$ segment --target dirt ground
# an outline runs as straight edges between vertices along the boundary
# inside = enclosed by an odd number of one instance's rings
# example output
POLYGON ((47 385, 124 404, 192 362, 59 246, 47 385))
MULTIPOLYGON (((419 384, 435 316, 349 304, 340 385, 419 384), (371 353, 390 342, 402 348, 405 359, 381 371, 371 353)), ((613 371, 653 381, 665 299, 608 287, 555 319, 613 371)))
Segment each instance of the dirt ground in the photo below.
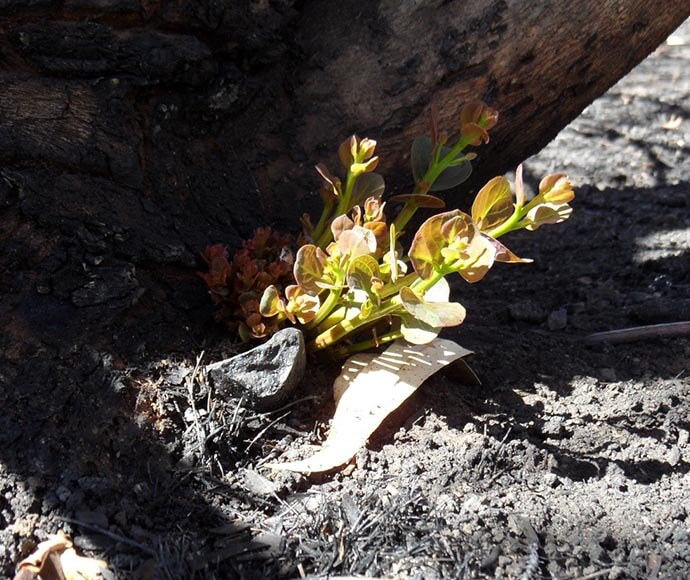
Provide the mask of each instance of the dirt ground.
MULTIPOLYGON (((313 364, 292 403, 273 413, 256 413, 237 400, 221 400, 194 369, 198 356, 207 364, 235 351, 229 341, 211 332, 188 350, 153 356, 144 350, 136 366, 94 351, 90 363, 74 368, 35 353, 31 370, 36 389, 59 383, 61 375, 74 377, 74 389, 47 399, 26 391, 20 398, 0 392, 0 575, 11 578, 16 562, 49 533, 61 528, 71 534, 81 552, 106 559, 112 578, 287 578, 359 575, 410 578, 679 578, 690 576, 690 338, 651 336, 630 344, 589 343, 584 338, 593 332, 690 319, 690 25, 686 23, 667 43, 598 101, 525 167, 528 184, 550 171, 565 170, 579 186, 572 219, 559 227, 513 236, 509 247, 536 262, 530 265, 498 265, 479 286, 455 284, 454 293, 469 311, 465 325, 444 335, 477 352, 471 362, 483 385, 464 387, 450 374, 435 377, 378 431, 350 466, 331 475, 311 478, 272 471, 261 465, 324 438, 333 408, 328 387, 337 369, 313 364)), ((11 384, 11 368, 0 377, 11 384)))

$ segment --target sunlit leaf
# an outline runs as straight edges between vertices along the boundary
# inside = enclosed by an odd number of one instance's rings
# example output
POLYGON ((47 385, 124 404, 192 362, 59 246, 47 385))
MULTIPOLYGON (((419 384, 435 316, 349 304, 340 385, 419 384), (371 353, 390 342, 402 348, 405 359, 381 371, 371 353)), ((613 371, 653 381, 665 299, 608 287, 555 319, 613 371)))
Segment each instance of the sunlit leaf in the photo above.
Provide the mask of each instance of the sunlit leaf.
POLYGON ((451 211, 435 215, 425 221, 416 233, 410 248, 409 257, 415 271, 422 279, 429 279, 433 274, 436 267, 443 263, 442 249, 445 247, 446 243, 443 237, 442 230, 443 225, 449 220, 461 214, 460 210, 453 210, 451 211))
POLYGON ((524 227, 529 230, 535 230, 543 225, 560 223, 566 220, 572 212, 572 208, 566 204, 561 205, 557 204, 544 203, 539 205, 528 212, 527 216, 523 220, 529 224, 524 227))
POLYGON ((523 171, 523 167, 521 163, 517 168, 515 174, 515 186, 516 206, 521 208, 524 204, 526 199, 524 188, 523 171))
POLYGON ((457 272, 466 280, 471 283, 475 283, 483 279, 495 261, 497 250, 487 237, 483 236, 476 236, 473 240, 469 252, 471 258, 464 263, 457 272))
POLYGON ((532 263, 534 260, 519 257, 499 241, 486 235, 487 240, 492 244, 496 252, 494 259, 496 262, 511 263, 532 263))
POLYGON ((441 329, 440 327, 433 327, 408 314, 400 315, 401 326, 400 330, 405 340, 414 345, 422 345, 427 344, 434 340, 438 335, 441 329))
POLYGON ((373 281, 380 277, 379 265, 376 259, 370 255, 362 255, 355 258, 350 262, 346 278, 347 284, 352 289, 365 291, 370 299, 374 293, 373 286, 373 281))
MULTIPOLYGON (((422 136, 416 138, 413 142, 411 153, 411 162, 413 174, 416 183, 421 182, 430 166, 433 152, 433 145, 431 139, 427 136, 422 136)), ((464 160, 460 165, 447 168, 434 182, 429 189, 429 191, 440 191, 452 188, 467 180, 471 174, 472 170, 471 164, 468 160, 464 160)), ((442 147, 441 152, 441 158, 448 154, 452 150, 447 147, 442 147)))
POLYGON ((482 230, 489 230, 501 224, 511 217, 514 210, 513 199, 510 184, 505 177, 495 177, 485 184, 475 198, 471 209, 472 218, 477 225, 482 230))
POLYGON ((376 249, 376 239, 372 231, 360 226, 354 226, 352 229, 343 231, 340 235, 337 241, 337 250, 342 257, 347 255, 351 258, 355 258, 362 255, 375 253, 376 249))
POLYGON ((575 194, 566 174, 562 173, 557 173, 548 175, 542 179, 539 185, 539 193, 547 203, 560 204, 567 204, 575 198, 575 194))
POLYGON ((353 135, 342 142, 338 150, 339 159, 346 170, 349 170, 351 166, 354 161, 354 155, 356 152, 357 143, 357 139, 355 135, 353 135))
POLYGON ((288 303, 286 304, 284 312, 293 323, 297 320, 302 324, 306 324, 313 320, 320 306, 320 301, 318 297, 306 293, 303 288, 297 285, 291 285, 286 287, 285 292, 288 303))
POLYGON ((418 208, 441 209, 445 207, 445 202, 440 198, 426 194, 401 194, 389 198, 391 202, 408 203, 412 203, 418 208))
POLYGON ((473 353, 448 340, 437 339, 429 344, 418 346, 402 341, 397 341, 381 354, 374 357, 368 354, 355 355, 345 362, 341 375, 335 384, 341 394, 328 437, 321 449, 307 459, 266 465, 270 468, 309 473, 329 471, 348 462, 367 441, 371 435, 389 414, 400 406, 428 378, 454 361, 473 353))
POLYGON ((400 290, 400 298, 403 306, 408 313, 432 328, 437 328, 457 326, 464 321, 466 312, 464 307, 460 303, 440 302, 430 302, 419 296, 411 288, 405 287, 400 290))
POLYGON ((324 282, 324 272, 327 262, 327 256, 324 251, 312 244, 308 244, 303 246, 299 249, 295 258, 295 262, 293 272, 296 282, 307 292, 311 294, 318 294, 320 289, 316 282, 324 282))
POLYGON ((284 310, 284 304, 278 290, 274 285, 270 285, 265 289, 260 302, 259 311, 264 317, 272 317, 284 310))
POLYGON ((336 242, 344 231, 351 230, 355 226, 354 222, 346 215, 344 214, 337 217, 332 221, 331 226, 331 230, 333 234, 333 238, 336 242))

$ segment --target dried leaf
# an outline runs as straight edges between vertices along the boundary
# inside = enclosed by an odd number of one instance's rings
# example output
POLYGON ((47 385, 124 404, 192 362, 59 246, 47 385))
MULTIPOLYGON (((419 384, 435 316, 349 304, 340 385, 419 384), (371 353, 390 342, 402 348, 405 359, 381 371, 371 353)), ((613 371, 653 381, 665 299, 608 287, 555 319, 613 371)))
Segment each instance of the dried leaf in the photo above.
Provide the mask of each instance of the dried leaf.
POLYGON ((352 458, 386 417, 403 403, 425 380, 450 363, 472 353, 449 340, 439 339, 422 346, 411 345, 404 341, 397 341, 381 354, 373 358, 368 354, 359 354, 347 360, 336 385, 342 392, 328 438, 319 451, 311 457, 300 461, 266 465, 272 468, 307 473, 324 472, 344 464, 352 458), (349 382, 349 388, 343 389, 349 382))
POLYGON ((50 535, 48 540, 41 542, 31 555, 21 561, 17 566, 15 579, 29 578, 38 576, 44 580, 94 580, 103 577, 102 572, 108 568, 105 561, 80 556, 75 552, 71 539, 63 532, 59 530, 58 534, 50 535))

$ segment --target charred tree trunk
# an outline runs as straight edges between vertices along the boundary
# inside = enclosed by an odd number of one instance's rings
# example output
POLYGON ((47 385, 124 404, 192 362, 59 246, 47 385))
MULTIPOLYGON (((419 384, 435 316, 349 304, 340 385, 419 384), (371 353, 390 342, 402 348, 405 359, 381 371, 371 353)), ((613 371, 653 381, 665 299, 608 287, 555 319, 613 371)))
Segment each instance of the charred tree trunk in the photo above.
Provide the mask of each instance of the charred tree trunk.
POLYGON ((379 0, 242 2, 114 0, 0 0, 0 263, 2 267, 0 357, 7 368, 2 381, 17 386, 11 402, 23 383, 54 384, 65 360, 87 361, 86 350, 120 354, 124 360, 136 353, 189 345, 190 329, 206 318, 206 294, 194 275, 197 252, 210 242, 237 243, 255 224, 292 219, 310 204, 313 163, 330 156, 341 139, 355 131, 377 139, 386 169, 403 168, 411 138, 425 130, 431 103, 436 103, 443 124, 452 129, 460 102, 479 97, 500 110, 502 119, 477 169, 481 176, 502 172, 549 141, 564 125, 658 45, 690 12, 686 0, 668 0, 662 9, 647 0, 590 0, 522 2, 497 0, 463 2, 379 0), (26 361, 35 353, 42 353, 42 367, 26 361))

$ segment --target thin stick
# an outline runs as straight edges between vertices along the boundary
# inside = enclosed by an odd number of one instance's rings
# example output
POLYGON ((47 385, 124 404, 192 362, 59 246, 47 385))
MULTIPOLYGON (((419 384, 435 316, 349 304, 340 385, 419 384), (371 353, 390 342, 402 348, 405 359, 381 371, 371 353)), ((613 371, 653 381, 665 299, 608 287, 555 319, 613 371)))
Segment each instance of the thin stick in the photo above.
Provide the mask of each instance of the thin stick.
POLYGON ((682 322, 667 323, 635 327, 597 333, 589 335, 584 339, 588 342, 602 342, 619 343, 630 342, 652 338, 690 335, 690 321, 680 321, 682 322))
POLYGON ((110 531, 99 526, 71 518, 58 516, 58 519, 66 522, 71 523, 106 536, 114 540, 134 547, 152 556, 157 556, 157 552, 154 550, 129 538, 110 531))

